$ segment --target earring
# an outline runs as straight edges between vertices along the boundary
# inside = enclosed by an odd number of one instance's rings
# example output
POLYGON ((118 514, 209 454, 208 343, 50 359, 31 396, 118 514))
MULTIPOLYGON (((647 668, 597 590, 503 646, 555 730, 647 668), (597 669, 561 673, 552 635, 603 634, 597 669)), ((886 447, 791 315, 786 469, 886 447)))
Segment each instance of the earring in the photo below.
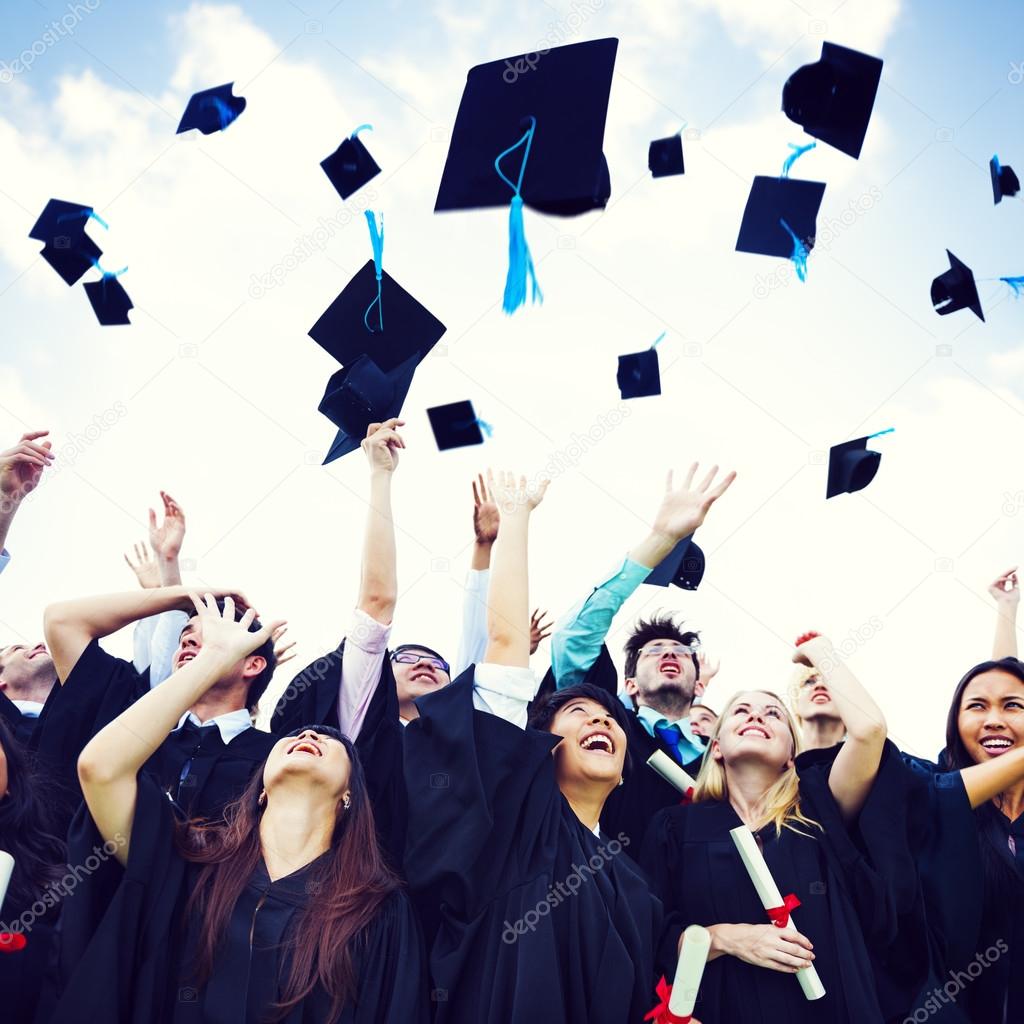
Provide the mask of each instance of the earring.
POLYGON ((265 789, 262 790, 258 799, 258 806, 260 809, 264 809, 266 805, 267 801, 267 794, 265 789))
POLYGON ((624 784, 624 777, 620 777, 620 779, 617 785, 619 786, 623 786, 624 784))
POLYGON ((350 797, 347 793, 343 798, 343 806, 345 810, 349 809, 351 805, 351 801, 350 797))

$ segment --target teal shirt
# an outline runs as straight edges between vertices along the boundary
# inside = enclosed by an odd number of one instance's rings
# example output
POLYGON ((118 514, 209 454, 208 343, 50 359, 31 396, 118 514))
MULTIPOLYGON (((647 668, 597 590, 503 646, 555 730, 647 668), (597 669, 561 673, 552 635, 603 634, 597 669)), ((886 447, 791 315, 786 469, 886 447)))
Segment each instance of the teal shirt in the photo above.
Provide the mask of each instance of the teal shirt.
POLYGON ((655 737, 655 726, 660 725, 666 726, 677 725, 681 732, 679 749, 683 765, 702 757, 706 748, 692 732, 688 716, 671 723, 660 713, 645 705, 640 705, 636 712, 637 717, 640 721, 650 736, 655 737))

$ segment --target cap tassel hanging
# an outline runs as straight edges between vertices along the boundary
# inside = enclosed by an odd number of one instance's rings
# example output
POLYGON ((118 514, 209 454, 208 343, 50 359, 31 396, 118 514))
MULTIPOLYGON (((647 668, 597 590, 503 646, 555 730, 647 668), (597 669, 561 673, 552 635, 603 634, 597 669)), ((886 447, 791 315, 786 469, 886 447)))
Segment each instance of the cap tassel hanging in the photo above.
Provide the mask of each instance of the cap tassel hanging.
POLYGON ((1015 298, 1020 298, 1024 291, 1024 276, 1018 276, 1016 277, 1000 277, 999 280, 1007 284, 1012 290, 1015 298))
POLYGON ((532 302, 543 301, 543 295, 538 285, 532 258, 525 237, 521 188, 536 127, 536 118, 529 115, 530 127, 520 140, 500 154, 494 161, 496 173, 514 192, 510 205, 509 222, 509 263, 503 300, 503 312, 510 315, 526 302, 526 281, 530 278, 532 302), (525 148, 517 182, 513 183, 501 170, 500 163, 503 158, 525 144, 525 148))
MULTIPOLYGON (((784 218, 780 218, 780 224, 793 240, 793 249, 790 258, 795 267, 798 278, 801 282, 806 281, 807 271, 808 250, 784 218)), ((793 165, 803 154, 816 147, 816 142, 802 146, 790 143, 788 145, 792 151, 784 162, 780 176, 782 178, 788 178, 793 165)))
POLYGON ((86 208, 80 212, 72 213, 66 213, 58 216, 57 221, 59 223, 76 220, 83 216, 87 220, 95 220, 105 229, 109 230, 109 224, 102 218, 91 208, 86 208))
POLYGON ((365 214, 369 228, 374 261, 377 286, 377 295, 367 308, 364 314, 364 324, 371 333, 376 333, 369 323, 368 318, 374 305, 377 305, 379 329, 383 331, 383 321, 381 295, 382 279, 382 257, 384 237, 384 226, 383 213, 380 214, 380 224, 378 228, 373 211, 367 210, 365 214))

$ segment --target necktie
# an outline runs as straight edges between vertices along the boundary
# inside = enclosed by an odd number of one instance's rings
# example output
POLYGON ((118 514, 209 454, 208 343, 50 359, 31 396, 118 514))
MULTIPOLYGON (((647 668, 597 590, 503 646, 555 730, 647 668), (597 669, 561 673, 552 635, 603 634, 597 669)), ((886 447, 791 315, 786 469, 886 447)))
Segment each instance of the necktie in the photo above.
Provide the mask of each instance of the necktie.
POLYGON ((179 731, 178 729, 179 740, 184 750, 186 757, 180 771, 176 795, 180 797, 182 787, 188 785, 186 781, 191 771, 193 761, 211 734, 218 731, 215 724, 198 726, 188 718, 179 731))
POLYGON ((682 733, 678 725, 672 724, 673 725, 659 723, 655 727, 655 733, 669 749, 669 751, 675 760, 682 766, 683 760, 680 750, 680 745, 682 738, 682 733))

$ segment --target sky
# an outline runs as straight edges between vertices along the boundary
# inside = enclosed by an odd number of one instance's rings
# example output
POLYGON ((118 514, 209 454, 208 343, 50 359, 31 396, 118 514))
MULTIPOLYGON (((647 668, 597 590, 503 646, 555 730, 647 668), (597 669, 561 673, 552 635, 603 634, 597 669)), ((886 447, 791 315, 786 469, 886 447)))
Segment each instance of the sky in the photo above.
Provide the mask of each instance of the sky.
MULTIPOLYGON (((371 253, 363 210, 386 214, 385 269, 448 327, 418 371, 404 408, 406 444, 395 481, 400 593, 394 636, 454 653, 472 537, 471 478, 489 465, 553 479, 531 529, 531 601, 557 616, 583 597, 650 528, 668 469, 716 463, 739 474, 697 535, 708 565, 698 592, 642 587, 616 620, 609 640, 616 659, 634 618, 661 608, 684 616, 722 667, 707 696, 713 706, 746 686, 786 689, 794 637, 811 628, 829 635, 885 711, 893 740, 914 753, 935 754, 955 681, 989 653, 995 612, 986 585, 1021 557, 1024 308, 996 278, 1024 273, 1021 197, 993 206, 986 163, 993 154, 1024 173, 1024 52, 1010 1, 968 6, 947 0, 595 0, 402 4, 320 0, 214 3, 31 0, 0 12, 0 448, 28 429, 49 428, 60 457, 14 521, 0 599, 0 638, 34 643, 48 601, 135 587, 121 554, 146 535, 146 512, 165 488, 186 508, 185 582, 241 588, 267 618, 286 618, 300 655, 279 677, 337 645, 355 600, 368 479, 361 453, 320 466, 335 429, 316 409, 335 363, 306 333, 371 253), (474 65, 542 48, 611 36, 620 39, 604 143, 613 188, 607 209, 572 218, 524 214, 544 301, 508 317, 500 310, 508 245, 505 210, 433 214, 433 206, 466 73, 474 65), (811 141, 780 111, 782 85, 796 68, 817 59, 824 39, 883 58, 880 91, 859 161, 820 144, 792 172, 827 183, 806 283, 796 281, 788 262, 733 251, 752 177, 778 173, 790 144, 811 141), (89 227, 135 302, 131 326, 100 328, 80 288, 68 289, 41 259, 28 231, 51 196, 93 206, 110 228, 89 227), (825 456, 830 445, 887 428, 879 474, 867 490, 825 501, 825 456), (231 80, 249 106, 223 134, 174 133, 190 93, 231 80), (383 173, 344 203, 317 165, 358 125, 383 173), (426 407, 469 398, 495 432, 484 446, 439 453, 429 430, 426 407), (930 281, 947 268, 947 247, 976 271, 987 322, 965 311, 939 318, 930 306, 930 281), (616 356, 646 348, 661 332, 662 395, 622 403, 615 384, 616 356), (647 171, 647 143, 684 128, 686 175, 654 180, 647 171)), ((116 654, 131 651, 126 631, 107 641, 116 654)))

